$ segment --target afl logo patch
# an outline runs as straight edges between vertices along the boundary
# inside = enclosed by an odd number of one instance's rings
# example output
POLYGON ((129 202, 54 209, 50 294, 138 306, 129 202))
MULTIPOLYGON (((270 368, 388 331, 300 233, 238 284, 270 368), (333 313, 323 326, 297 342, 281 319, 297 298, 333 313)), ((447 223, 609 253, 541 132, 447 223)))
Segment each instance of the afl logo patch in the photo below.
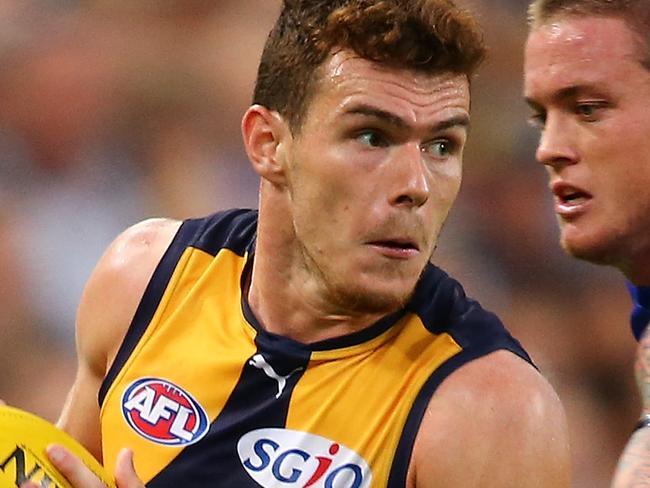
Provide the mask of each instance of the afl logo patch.
POLYGON ((208 432, 208 418, 206 412, 192 396, 181 388, 168 381, 156 378, 143 378, 137 380, 127 387, 122 397, 122 413, 129 426, 141 436, 156 443, 171 446, 186 446, 197 442, 208 432))

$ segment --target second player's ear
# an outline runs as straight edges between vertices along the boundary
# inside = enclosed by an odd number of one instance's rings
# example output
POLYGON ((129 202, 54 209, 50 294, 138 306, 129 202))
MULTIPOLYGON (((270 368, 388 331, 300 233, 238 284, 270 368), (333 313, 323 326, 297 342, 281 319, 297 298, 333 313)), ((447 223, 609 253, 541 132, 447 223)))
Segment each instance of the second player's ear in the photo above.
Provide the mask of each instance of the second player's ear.
POLYGON ((260 105, 252 105, 246 112, 242 121, 242 133, 246 152, 255 171, 263 178, 276 185, 283 185, 286 179, 285 174, 286 152, 292 138, 288 125, 279 114, 260 105))

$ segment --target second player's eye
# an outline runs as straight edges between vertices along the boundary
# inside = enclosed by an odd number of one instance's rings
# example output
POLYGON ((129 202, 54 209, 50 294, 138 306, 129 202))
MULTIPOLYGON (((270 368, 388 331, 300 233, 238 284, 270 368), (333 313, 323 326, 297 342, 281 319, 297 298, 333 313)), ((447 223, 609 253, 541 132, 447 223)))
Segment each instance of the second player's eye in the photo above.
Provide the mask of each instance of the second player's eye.
POLYGON ((542 112, 537 112, 528 117, 528 121, 531 126, 539 130, 543 130, 546 122, 546 114, 542 112))
POLYGON ((577 114, 584 120, 588 122, 592 122, 597 120, 599 113, 606 106, 600 102, 585 102, 583 103, 578 103, 575 109, 577 114))
POLYGON ((388 144, 388 142, 384 136, 379 131, 373 130, 365 130, 358 133, 356 137, 358 141, 365 145, 369 147, 386 147, 388 144))

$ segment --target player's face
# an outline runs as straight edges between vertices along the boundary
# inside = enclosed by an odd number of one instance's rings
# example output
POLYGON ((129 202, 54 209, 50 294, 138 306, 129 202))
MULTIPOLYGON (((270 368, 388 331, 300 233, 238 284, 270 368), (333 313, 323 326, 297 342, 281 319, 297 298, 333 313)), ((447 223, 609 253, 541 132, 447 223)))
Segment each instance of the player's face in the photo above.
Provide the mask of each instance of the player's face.
POLYGON ((562 246, 572 255, 595 262, 616 265, 625 270, 635 263, 650 263, 647 255, 650 245, 650 73, 641 63, 641 52, 632 32, 621 19, 606 17, 581 17, 564 16, 536 29, 530 35, 525 50, 525 95, 541 128, 537 159, 546 166, 550 179, 550 187, 555 196, 555 211, 560 224, 562 246))
POLYGON ((462 157, 469 120, 469 88, 466 76, 452 74, 426 75, 385 68, 346 52, 334 55, 324 67, 301 129, 292 142, 288 177, 294 229, 304 262, 311 275, 316 276, 333 302, 346 309, 361 311, 392 311, 408 300, 426 263, 432 254, 439 232, 457 194, 461 181, 462 157))

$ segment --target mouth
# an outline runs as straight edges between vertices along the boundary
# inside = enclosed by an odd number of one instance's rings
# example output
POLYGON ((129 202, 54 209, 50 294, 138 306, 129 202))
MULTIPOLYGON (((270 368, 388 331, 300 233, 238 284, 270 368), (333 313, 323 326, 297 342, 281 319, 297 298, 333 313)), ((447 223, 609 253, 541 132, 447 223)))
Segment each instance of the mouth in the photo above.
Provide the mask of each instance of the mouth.
POLYGON ((577 205, 590 199, 593 197, 589 193, 577 187, 564 183, 557 183, 552 185, 552 191, 559 203, 567 205, 577 205))
POLYGON ((551 186, 552 193, 554 194, 556 202, 556 210, 558 214, 565 216, 572 216, 582 210, 583 208, 593 197, 590 193, 578 187, 562 182, 557 182, 551 186))
POLYGON ((399 259, 407 259, 413 257, 418 254, 420 250, 418 245, 413 241, 406 239, 381 239, 383 240, 370 241, 368 244, 377 250, 383 255, 387 257, 399 259))

